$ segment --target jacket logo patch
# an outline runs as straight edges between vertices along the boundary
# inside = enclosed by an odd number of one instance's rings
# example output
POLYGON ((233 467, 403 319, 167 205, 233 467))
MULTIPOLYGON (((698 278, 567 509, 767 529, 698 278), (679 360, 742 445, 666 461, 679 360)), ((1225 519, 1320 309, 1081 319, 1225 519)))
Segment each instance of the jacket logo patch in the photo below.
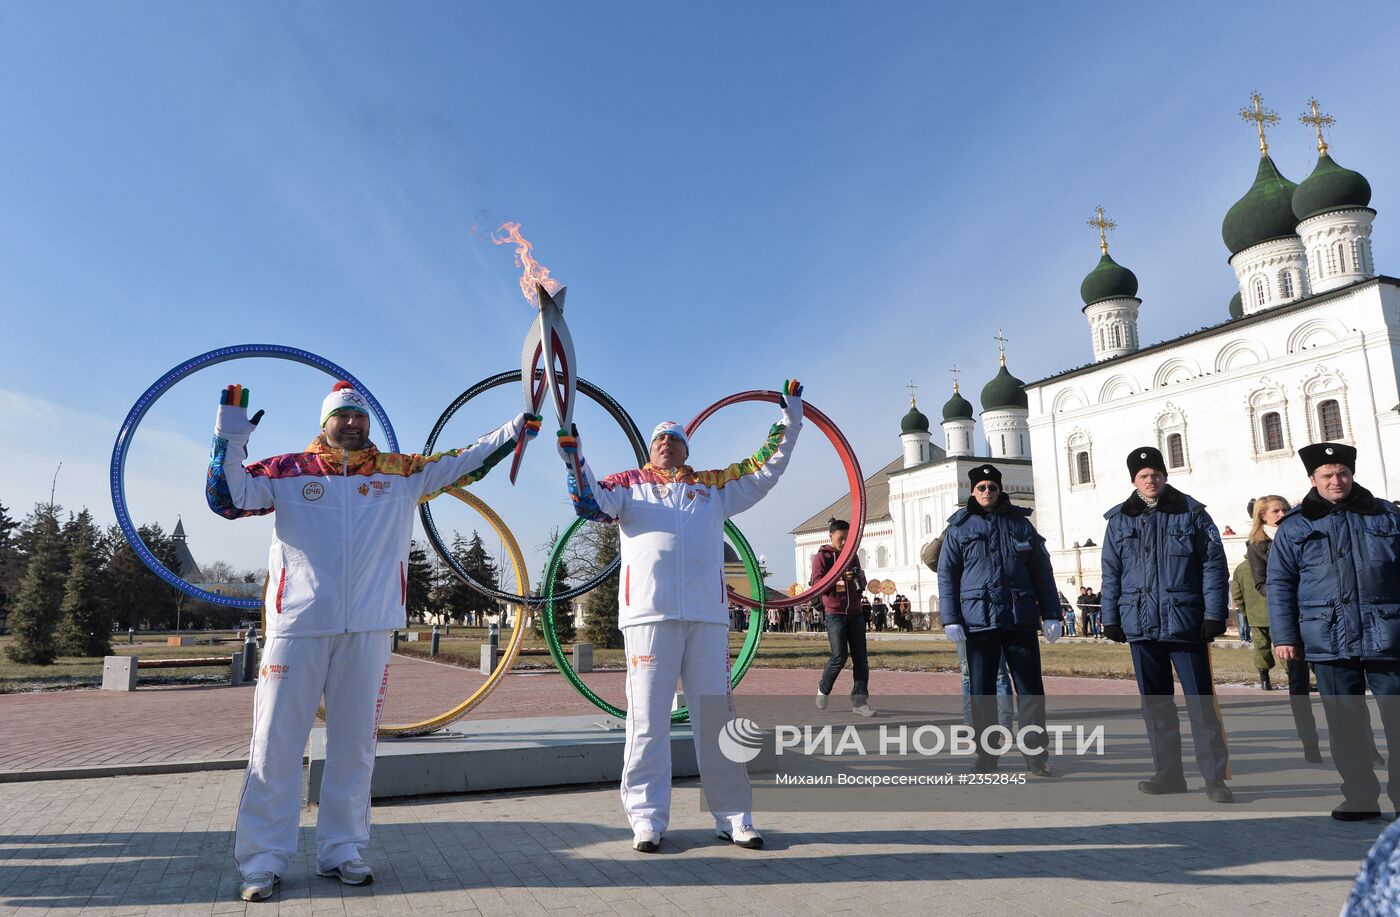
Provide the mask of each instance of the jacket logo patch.
POLYGON ((306 484, 303 488, 302 493, 305 500, 314 501, 321 499, 324 494, 324 486, 318 482, 313 481, 306 484))
POLYGON ((687 491, 687 499, 694 501, 697 497, 707 502, 711 499, 711 494, 707 488, 693 488, 687 491))
POLYGON ((371 480, 369 485, 374 497, 388 496, 392 481, 376 480, 371 480))
POLYGON ((369 487, 366 483, 361 483, 357 488, 358 493, 362 496, 367 496, 369 492, 369 487))
POLYGON ((657 484, 652 486, 653 495, 658 498, 665 498, 669 492, 669 486, 664 484, 657 484))
POLYGON ((261 667, 260 674, 264 680, 277 681, 283 680, 291 668, 287 665, 265 664, 261 667))
POLYGON ((657 662, 657 656, 650 654, 632 654, 630 658, 631 667, 635 670, 655 670, 657 662))

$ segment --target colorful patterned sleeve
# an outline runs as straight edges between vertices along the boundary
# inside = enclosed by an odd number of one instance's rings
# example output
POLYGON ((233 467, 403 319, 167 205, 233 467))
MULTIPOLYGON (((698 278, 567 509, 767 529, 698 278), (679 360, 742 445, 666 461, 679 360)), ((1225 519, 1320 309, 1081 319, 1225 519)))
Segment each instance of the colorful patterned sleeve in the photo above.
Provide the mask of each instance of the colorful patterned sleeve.
POLYGON ((232 519, 269 514, 274 510, 271 483, 261 462, 244 467, 243 461, 246 457, 246 442, 233 441, 234 456, 229 456, 231 441, 215 435, 206 480, 206 500, 212 511, 228 519, 232 519))
POLYGON ((432 499, 452 488, 469 486, 482 478, 498 463, 513 453, 520 431, 519 417, 482 437, 469 447, 425 455, 410 455, 393 457, 407 464, 400 472, 420 483, 420 502, 432 499))
POLYGON ((584 459, 579 457, 579 467, 583 480, 579 481, 571 472, 566 472, 566 484, 577 515, 589 520, 612 523, 620 520, 630 500, 631 492, 630 474, 626 472, 611 475, 597 483, 584 459))
POLYGON ((757 503, 775 484, 786 467, 802 424, 798 422, 790 425, 773 424, 762 447, 750 457, 721 470, 700 472, 696 475, 699 482, 718 489, 727 517, 737 515, 757 503))

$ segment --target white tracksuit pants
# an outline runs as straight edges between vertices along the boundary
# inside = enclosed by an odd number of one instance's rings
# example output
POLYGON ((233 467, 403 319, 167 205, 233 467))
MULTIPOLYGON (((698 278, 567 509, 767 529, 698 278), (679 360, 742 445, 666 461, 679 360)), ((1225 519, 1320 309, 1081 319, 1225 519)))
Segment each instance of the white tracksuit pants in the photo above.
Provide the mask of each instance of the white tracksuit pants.
POLYGON ((720 751, 717 738, 722 726, 735 715, 729 684, 728 628, 723 624, 677 621, 656 622, 622 627, 628 664, 626 690, 628 705, 627 729, 621 785, 622 804, 634 832, 648 827, 662 834, 669 825, 672 776, 670 714, 678 679, 683 681, 685 697, 690 710, 699 769, 705 797, 719 827, 727 829, 751 822, 752 795, 746 765, 730 761, 720 751), (729 712, 724 722, 708 722, 723 708, 729 712), (723 707, 713 701, 724 697, 723 707))
POLYGON ((298 845, 304 751, 322 696, 326 707, 327 744, 316 830, 318 869, 327 870, 361 856, 370 836, 370 784, 375 758, 376 731, 387 687, 390 631, 369 631, 317 637, 269 637, 264 648, 256 691, 250 757, 236 820, 235 857, 241 875, 264 872, 285 876, 298 845))

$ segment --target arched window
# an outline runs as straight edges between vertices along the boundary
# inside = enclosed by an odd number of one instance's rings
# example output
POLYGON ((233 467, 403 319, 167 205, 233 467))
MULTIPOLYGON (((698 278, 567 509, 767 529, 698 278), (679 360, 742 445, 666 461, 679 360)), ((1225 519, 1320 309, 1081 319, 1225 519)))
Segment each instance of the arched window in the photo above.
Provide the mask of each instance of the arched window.
POLYGON ((1344 438, 1344 432, 1341 411, 1339 403, 1336 399, 1327 399, 1317 404, 1317 411, 1318 427, 1325 441, 1336 441, 1344 438))
POLYGON ((1357 240, 1351 240, 1350 245, 1352 263, 1356 272, 1360 273, 1364 273, 1368 272, 1368 267, 1365 261, 1363 250, 1357 240))
POLYGON ((869 562, 867 550, 865 548, 861 548, 858 552, 859 561, 863 569, 869 566, 869 562))
POLYGON ((1253 284, 1254 290, 1254 295, 1256 306, 1262 306, 1266 303, 1267 297, 1266 285, 1263 277, 1256 277, 1253 284))
POLYGON ((1337 273, 1347 273, 1346 244, 1340 241, 1335 245, 1335 252, 1337 264, 1337 273))
POLYGON ((1090 458, 1088 450, 1076 452, 1075 461, 1075 484, 1087 484, 1092 483, 1092 472, 1090 458))
POLYGON ((1282 298, 1286 300, 1294 298, 1294 285, 1292 271, 1284 270, 1279 275, 1281 294, 1282 298))
POLYGON ((1117 349, 1123 347, 1122 332, 1122 327, 1118 324, 1114 324, 1111 328, 1111 343, 1113 348, 1117 349))
POLYGON ((925 515, 924 519, 923 534, 932 534, 932 517, 929 515, 925 515))
POLYGON ((1261 429, 1264 447, 1265 451, 1276 451, 1284 448, 1284 441, 1281 416, 1278 412, 1266 412, 1261 419, 1261 429))
POLYGON ((883 569, 887 566, 888 558, 887 548, 882 545, 877 548, 876 561, 876 569, 883 569))
POLYGON ((1185 455, 1183 438, 1180 433, 1172 433, 1167 436, 1167 468, 1174 469, 1185 467, 1185 455))

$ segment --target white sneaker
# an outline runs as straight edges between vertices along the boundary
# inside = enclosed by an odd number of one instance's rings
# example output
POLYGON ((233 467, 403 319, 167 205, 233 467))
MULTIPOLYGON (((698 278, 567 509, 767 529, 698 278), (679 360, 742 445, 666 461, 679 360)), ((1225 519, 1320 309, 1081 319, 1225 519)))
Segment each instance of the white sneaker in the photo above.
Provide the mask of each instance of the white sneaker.
POLYGON ((280 878, 271 872, 257 872, 243 877, 240 885, 239 894, 242 900, 252 902, 265 900, 271 897, 276 891, 280 882, 280 878))
POLYGON ((356 886, 370 884, 373 880, 373 873, 369 866, 357 857, 329 870, 317 869, 317 876, 337 878, 345 885, 356 886))
POLYGON ((816 697, 815 701, 817 709, 822 710, 827 710, 829 700, 828 695, 819 692, 816 697))
POLYGON ((853 713, 866 717, 873 717, 876 713, 867 702, 853 706, 853 713))
POLYGON ((745 824, 735 828, 717 827, 715 831, 716 838, 732 842, 734 845, 749 849, 759 849, 763 847, 764 840, 761 834, 750 824, 745 824))
POLYGON ((661 840, 661 834, 649 828, 639 828, 634 831, 632 846, 635 851, 646 853, 654 853, 658 851, 661 840))

